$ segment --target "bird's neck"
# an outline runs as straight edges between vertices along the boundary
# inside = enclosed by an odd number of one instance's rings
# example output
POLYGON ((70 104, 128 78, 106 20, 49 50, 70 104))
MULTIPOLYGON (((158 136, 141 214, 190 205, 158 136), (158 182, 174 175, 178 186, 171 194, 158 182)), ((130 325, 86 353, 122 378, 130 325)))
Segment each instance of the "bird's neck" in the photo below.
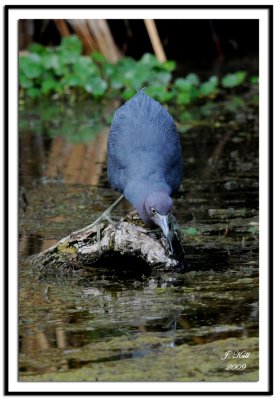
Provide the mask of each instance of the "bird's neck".
POLYGON ((132 205, 137 211, 140 217, 144 223, 149 224, 153 224, 149 217, 146 211, 145 206, 145 200, 150 193, 155 192, 161 192, 167 194, 165 195, 170 195, 171 191, 169 185, 161 183, 156 185, 152 184, 150 188, 147 184, 128 184, 124 192, 125 197, 132 205))

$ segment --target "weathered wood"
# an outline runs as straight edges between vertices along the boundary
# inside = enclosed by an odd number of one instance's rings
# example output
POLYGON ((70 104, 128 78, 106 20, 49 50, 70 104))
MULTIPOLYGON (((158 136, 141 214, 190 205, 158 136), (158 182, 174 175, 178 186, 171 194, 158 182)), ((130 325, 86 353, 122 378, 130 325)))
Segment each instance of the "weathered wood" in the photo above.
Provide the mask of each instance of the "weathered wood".
POLYGON ((120 59, 121 55, 119 50, 115 42, 108 24, 106 20, 102 19, 87 19, 89 30, 97 43, 99 47, 102 54, 112 63, 116 63, 120 59))
POLYGON ((150 40, 151 41, 154 52, 157 58, 160 62, 165 62, 167 59, 157 30, 155 22, 153 19, 144 19, 144 21, 150 40))
POLYGON ((87 20, 83 19, 68 19, 67 21, 71 26, 77 35, 78 35, 84 46, 85 52, 86 54, 90 54, 94 51, 99 51, 100 49, 98 44, 92 36, 88 27, 87 20))
POLYGON ((68 236, 60 240, 57 244, 33 257, 32 261, 35 275, 44 276, 62 274, 89 267, 94 267, 98 265, 109 257, 110 262, 113 263, 113 257, 130 257, 132 267, 132 260, 137 262, 140 261, 151 267, 161 268, 169 270, 181 267, 183 262, 183 253, 177 232, 176 231, 173 239, 174 249, 178 250, 174 257, 171 255, 165 238, 160 230, 151 230, 141 225, 141 220, 137 217, 130 218, 126 218, 112 224, 107 221, 101 222, 99 226, 100 230, 100 248, 97 239, 97 227, 87 227, 72 233, 68 236))
POLYGON ((54 22, 59 32, 62 37, 65 37, 70 35, 70 31, 65 21, 66 20, 60 19, 54 19, 54 22))

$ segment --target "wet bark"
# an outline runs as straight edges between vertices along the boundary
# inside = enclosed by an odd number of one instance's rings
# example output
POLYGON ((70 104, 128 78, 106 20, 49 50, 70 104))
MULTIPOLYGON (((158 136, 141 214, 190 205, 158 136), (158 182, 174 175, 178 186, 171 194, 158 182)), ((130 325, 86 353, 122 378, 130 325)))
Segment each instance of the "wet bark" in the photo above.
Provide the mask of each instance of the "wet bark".
POLYGON ((60 240, 57 244, 33 257, 32 262, 35 275, 42 276, 63 274, 84 268, 99 266, 105 260, 113 264, 113 258, 121 256, 126 258, 130 257, 130 265, 140 262, 144 263, 150 267, 167 270, 178 269, 183 268, 183 263, 184 255, 178 231, 175 231, 173 240, 174 254, 170 253, 167 242, 160 229, 152 230, 141 225, 141 220, 137 217, 130 218, 126 218, 112 224, 107 221, 99 223, 100 237, 100 243, 97 239, 97 227, 86 227, 74 232, 60 240))

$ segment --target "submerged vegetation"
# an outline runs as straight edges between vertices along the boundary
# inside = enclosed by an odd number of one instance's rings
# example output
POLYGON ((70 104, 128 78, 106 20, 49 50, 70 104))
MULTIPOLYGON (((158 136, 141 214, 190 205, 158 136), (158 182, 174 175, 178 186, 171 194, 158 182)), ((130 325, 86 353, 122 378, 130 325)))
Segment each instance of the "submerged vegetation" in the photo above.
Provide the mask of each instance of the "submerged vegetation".
POLYGON ((214 98, 219 95, 225 90, 231 91, 236 87, 244 85, 247 80, 254 85, 258 85, 258 76, 252 76, 248 77, 246 71, 239 71, 225 75, 222 79, 212 75, 206 82, 201 82, 199 77, 194 73, 190 73, 186 77, 173 79, 172 73, 176 68, 176 61, 159 62, 154 55, 146 53, 137 61, 129 57, 122 57, 116 65, 109 63, 102 54, 95 52, 88 56, 82 55, 82 44, 77 36, 73 35, 64 38, 58 47, 46 47, 35 42, 29 46, 28 53, 20 56, 19 61, 19 71, 20 99, 50 96, 55 100, 67 98, 74 103, 77 98, 92 98, 97 100, 115 98, 121 98, 126 101, 133 96, 137 90, 145 86, 145 92, 162 103, 173 103, 179 106, 186 106, 201 99, 214 98))

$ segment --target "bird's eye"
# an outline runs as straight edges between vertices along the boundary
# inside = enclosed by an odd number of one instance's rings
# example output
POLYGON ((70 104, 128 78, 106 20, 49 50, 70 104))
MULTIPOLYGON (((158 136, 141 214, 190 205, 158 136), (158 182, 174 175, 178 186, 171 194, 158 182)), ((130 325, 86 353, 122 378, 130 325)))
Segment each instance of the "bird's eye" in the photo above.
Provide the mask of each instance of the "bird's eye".
POLYGON ((154 208, 150 208, 152 214, 155 215, 156 214, 156 210, 154 208))

